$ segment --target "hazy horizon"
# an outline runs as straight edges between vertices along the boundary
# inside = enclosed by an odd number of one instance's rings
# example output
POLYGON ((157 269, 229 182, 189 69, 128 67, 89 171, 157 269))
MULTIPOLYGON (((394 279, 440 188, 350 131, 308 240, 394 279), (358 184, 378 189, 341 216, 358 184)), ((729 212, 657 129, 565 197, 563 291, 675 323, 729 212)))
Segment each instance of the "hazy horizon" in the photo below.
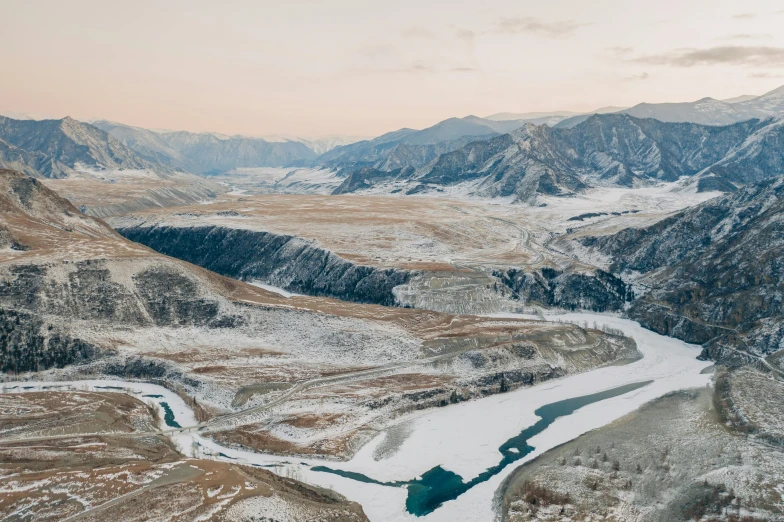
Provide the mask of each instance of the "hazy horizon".
POLYGON ((629 106, 642 102, 682 102, 707 97, 724 99, 746 94, 760 95, 784 84, 784 37, 778 29, 784 21, 784 5, 769 1, 715 1, 635 3, 607 0, 591 3, 563 0, 549 3, 490 1, 471 10, 446 1, 381 3, 344 0, 329 2, 292 1, 283 5, 276 2, 170 2, 163 6, 147 1, 121 5, 90 1, 32 3, 10 0, 0 5, 0 27, 10 43, 1 54, 10 80, 0 85, 0 112, 51 118, 106 119, 140 127, 256 136, 275 135, 311 137, 331 135, 373 136, 403 127, 424 128, 447 118, 508 112, 587 111, 610 105, 629 106))

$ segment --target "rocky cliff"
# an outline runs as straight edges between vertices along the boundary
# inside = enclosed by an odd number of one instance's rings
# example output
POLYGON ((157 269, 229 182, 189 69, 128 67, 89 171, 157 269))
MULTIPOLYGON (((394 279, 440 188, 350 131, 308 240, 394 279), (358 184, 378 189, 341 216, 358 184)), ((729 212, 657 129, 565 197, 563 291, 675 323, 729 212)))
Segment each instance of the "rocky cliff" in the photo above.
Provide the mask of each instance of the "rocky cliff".
POLYGON ((727 349, 739 350, 754 357, 766 357, 784 347, 784 287, 782 283, 784 250, 784 181, 776 180, 750 186, 736 194, 714 199, 643 229, 630 228, 613 235, 581 239, 583 245, 608 255, 614 260, 610 268, 615 274, 624 274, 644 294, 628 311, 630 316, 655 331, 696 343, 707 343, 706 356, 721 354, 728 357, 727 349))
POLYGON ((393 305, 396 301, 391 289, 408 281, 412 271, 357 265, 308 241, 292 236, 214 226, 202 227, 183 227, 151 226, 118 229, 120 233, 129 239, 146 245, 161 253, 193 263, 225 276, 246 280, 259 280, 295 292, 318 296, 326 296, 354 302, 393 305))

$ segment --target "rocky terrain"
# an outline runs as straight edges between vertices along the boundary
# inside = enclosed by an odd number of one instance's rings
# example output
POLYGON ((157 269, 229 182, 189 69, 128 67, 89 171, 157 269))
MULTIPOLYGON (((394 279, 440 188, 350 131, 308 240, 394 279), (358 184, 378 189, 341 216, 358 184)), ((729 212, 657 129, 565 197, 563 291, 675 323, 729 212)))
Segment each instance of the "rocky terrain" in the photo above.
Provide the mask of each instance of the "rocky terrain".
MULTIPOLYGON (((505 521, 561 520, 660 521, 714 520, 719 521, 759 521, 778 520, 784 517, 784 504, 781 499, 782 447, 768 444, 762 439, 748 433, 744 426, 727 420, 729 414, 741 416, 755 407, 759 395, 742 403, 730 403, 722 391, 722 381, 741 381, 743 373, 721 376, 715 395, 711 389, 676 393, 649 403, 633 413, 603 428, 593 431, 557 448, 522 466, 509 477, 497 494, 505 521), (733 412, 728 411, 727 404, 734 404, 733 412)), ((757 378, 773 383, 770 377, 757 374, 757 378)))
POLYGON ((103 222, 80 214, 72 205, 35 180, 18 173, 3 170, 0 194, 6 243, 0 254, 0 305, 4 318, 1 350, 6 378, 69 379, 102 376, 151 380, 176 390, 194 406, 201 420, 216 419, 210 429, 222 440, 250 447, 274 447, 279 453, 350 456, 367 436, 403 412, 501 392, 636 356, 634 343, 619 335, 564 324, 441 314, 425 311, 354 304, 322 298, 284 297, 159 254, 119 236, 103 222))
POLYGON ((711 200, 645 228, 630 228, 611 235, 591 236, 589 231, 576 234, 575 241, 590 252, 600 252, 607 257, 609 270, 634 283, 639 296, 627 314, 652 330, 705 346, 705 356, 724 361, 729 364, 752 363, 767 367, 777 365, 763 360, 781 350, 784 337, 782 326, 781 251, 782 241, 781 218, 783 211, 784 184, 778 179, 750 186, 734 194, 711 200))
POLYGON ((67 117, 61 120, 17 120, 0 116, 0 168, 11 168, 32 177, 38 178, 86 212, 101 217, 152 207, 189 204, 209 200, 224 191, 221 186, 188 173, 179 171, 172 166, 139 155, 109 134, 98 128, 67 117))
POLYGON ((583 191, 590 186, 613 186, 636 187, 677 180, 683 176, 694 177, 695 191, 733 191, 737 186, 774 177, 781 172, 781 122, 774 119, 752 120, 725 126, 709 126, 690 123, 666 123, 651 119, 640 119, 624 114, 605 114, 591 116, 573 128, 553 128, 528 124, 507 134, 481 141, 475 141, 453 151, 444 153, 425 165, 375 165, 350 172, 346 180, 335 192, 392 192, 469 195, 491 198, 509 198, 513 201, 533 203, 542 195, 568 196, 583 191))
MULTIPOLYGON (((318 153, 304 142, 146 130, 105 122, 0 120, 0 164, 19 170, 0 170, 0 473, 0 515, 16 520, 143 519, 151 512, 183 520, 366 520, 363 508, 334 493, 285 478, 288 460, 269 473, 215 450, 288 459, 345 461, 357 457, 370 440, 392 456, 406 442, 414 412, 444 407, 588 372, 641 361, 636 343, 614 327, 544 321, 553 310, 607 312, 637 321, 646 329, 702 346, 701 361, 714 361, 712 388, 674 393, 521 465, 495 494, 499 513, 508 520, 775 520, 782 517, 780 453, 784 439, 781 405, 784 347, 780 264, 784 120, 775 118, 780 92, 758 98, 632 109, 537 125, 514 119, 453 118, 421 131, 407 129, 318 153), (193 415, 186 425, 172 424, 175 415, 150 395, 133 396, 76 388, 28 391, 20 381, 82 381, 89 379, 152 383, 184 402, 193 415), (199 437, 181 446, 189 432, 199 437)), ((428 482, 412 476, 410 487, 428 482)))
POLYGON ((382 269, 364 265, 357 265, 300 238, 253 231, 214 227, 176 228, 171 227, 137 227, 118 230, 128 239, 148 246, 161 253, 190 262, 225 276, 243 280, 257 280, 295 292, 317 296, 326 296, 354 302, 388 305, 395 305, 393 288, 407 282, 415 272, 393 269, 382 269))
POLYGON ((424 130, 416 130, 406 128, 391 132, 370 140, 366 140, 334 149, 322 155, 316 160, 317 164, 340 169, 372 168, 386 172, 406 167, 421 167, 436 159, 439 155, 457 149, 472 141, 488 139, 511 131, 524 125, 526 120, 495 120, 469 116, 462 118, 450 118, 424 130))
POLYGON ((16 163, 23 165, 28 172, 33 173, 39 177, 58 178, 70 176, 80 165, 87 168, 139 170, 156 168, 156 164, 142 159, 115 139, 100 129, 77 121, 69 117, 59 120, 16 120, 0 116, 0 139, 4 146, 7 154, 14 152, 18 155, 16 163))
POLYGON ((134 213, 109 220, 120 233, 157 251, 187 261, 229 277, 272 285, 291 292, 332 297, 349 301, 421 308, 451 313, 484 313, 516 311, 538 306, 605 311, 621 311, 630 296, 625 284, 617 277, 541 247, 530 238, 539 228, 528 212, 511 213, 502 208, 442 199, 425 200, 376 197, 335 197, 242 196, 222 199, 209 207, 195 207, 134 213))

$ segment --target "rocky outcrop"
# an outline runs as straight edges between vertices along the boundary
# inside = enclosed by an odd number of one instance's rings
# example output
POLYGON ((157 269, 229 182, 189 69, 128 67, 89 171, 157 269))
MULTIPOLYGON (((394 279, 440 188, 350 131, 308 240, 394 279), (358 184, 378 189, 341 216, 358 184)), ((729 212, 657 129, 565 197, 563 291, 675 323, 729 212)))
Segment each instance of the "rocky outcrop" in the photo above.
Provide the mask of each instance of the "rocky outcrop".
POLYGON ((397 179, 407 179, 414 171, 409 167, 402 169, 397 169, 389 171, 385 171, 369 167, 364 167, 355 170, 351 170, 344 180, 332 193, 334 195, 346 194, 355 192, 361 190, 371 188, 376 184, 393 182, 397 179))
POLYGON ((197 284, 172 266, 142 262, 135 266, 119 266, 103 260, 89 260, 61 265, 42 264, 14 265, 0 272, 0 306, 27 311, 31 313, 103 323, 142 326, 198 326, 219 327, 235 319, 222 316, 218 301, 204 297, 197 284), (126 278, 118 272, 131 272, 130 281, 121 281, 126 278))
POLYGON ((638 281, 638 290, 646 292, 628 311, 629 316, 655 331, 695 343, 707 343, 742 350, 755 356, 768 356, 784 347, 784 287, 781 282, 784 271, 784 228, 781 224, 784 213, 784 180, 759 183, 725 197, 714 199, 643 229, 627 229, 610 236, 581 239, 582 244, 614 258, 610 271, 638 281))
POLYGON ((15 373, 44 370, 54 367, 61 368, 67 365, 93 360, 101 355, 101 351, 91 344, 63 333, 51 326, 47 326, 41 318, 33 314, 0 308, 0 372, 15 373))
POLYGON ((536 271, 529 271, 514 269, 493 272, 495 276, 512 291, 514 296, 521 301, 536 303, 548 307, 564 308, 569 310, 618 311, 624 308, 625 303, 633 299, 631 289, 619 278, 607 272, 598 269, 592 274, 565 272, 549 268, 544 268, 536 271))
POLYGON ((259 280, 294 292, 364 303, 394 305, 396 300, 391 290, 396 286, 406 283, 413 273, 405 270, 357 265, 304 239, 292 236, 214 226, 200 227, 186 227, 151 226, 118 229, 120 233, 129 239, 143 244, 161 253, 187 261, 222 275, 243 280, 259 280))
POLYGON ((145 160, 104 131, 91 125, 76 121, 69 117, 59 120, 16 120, 0 116, 0 166, 8 168, 19 168, 29 175, 35 173, 42 177, 55 178, 68 176, 76 166, 99 169, 156 169, 162 173, 170 170, 157 163, 145 160))

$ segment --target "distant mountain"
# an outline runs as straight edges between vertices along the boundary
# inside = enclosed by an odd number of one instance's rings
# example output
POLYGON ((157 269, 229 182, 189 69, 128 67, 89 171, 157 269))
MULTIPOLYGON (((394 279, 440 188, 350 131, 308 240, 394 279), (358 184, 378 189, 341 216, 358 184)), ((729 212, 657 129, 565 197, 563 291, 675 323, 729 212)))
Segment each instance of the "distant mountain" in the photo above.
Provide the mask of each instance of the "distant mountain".
POLYGON ((225 136, 209 133, 192 133, 184 131, 170 131, 159 132, 102 120, 92 124, 107 132, 139 155, 149 160, 161 163, 177 169, 199 174, 216 174, 239 168, 264 167, 279 167, 301 160, 313 160, 318 155, 306 144, 295 141, 268 141, 263 139, 238 136, 225 136))
POLYGON ((143 157, 106 132, 92 125, 67 118, 60 120, 17 120, 0 117, 0 168, 14 169, 32 178, 46 178, 45 183, 66 197, 86 213, 103 217, 146 208, 190 204, 213 198, 225 188, 195 175, 182 172, 175 164, 159 161, 162 157, 151 156, 143 157))
POLYGON ((538 112, 516 113, 506 112, 491 114, 484 119, 496 121, 519 120, 530 121, 535 120, 552 118, 555 119, 563 119, 582 114, 581 112, 563 111, 555 111, 551 112, 538 112))
MULTIPOLYGON (((595 111, 597 114, 613 112, 622 112, 638 118, 651 118, 666 122, 680 122, 697 123, 705 125, 727 125, 751 119, 762 119, 784 115, 784 86, 760 96, 744 95, 723 100, 718 100, 707 97, 693 102, 671 103, 641 103, 630 108, 609 107, 595 111)), ((583 114, 566 118, 555 125, 561 128, 573 128, 589 118, 590 114, 583 114)))
POLYGON ((160 166, 139 156, 120 142, 102 130, 91 125, 79 122, 69 117, 59 120, 16 120, 0 116, 0 167, 15 168, 31 176, 38 177, 57 178, 69 176, 76 168, 97 169, 160 169, 160 166))
POLYGON ((741 95, 739 96, 738 96, 721 100, 723 102, 732 104, 746 101, 754 99, 758 97, 758 95, 741 95))
POLYGON ((584 246, 612 257, 612 272, 628 275, 628 281, 638 281, 639 292, 645 292, 632 306, 628 314, 647 328, 694 343, 706 344, 707 355, 716 360, 749 362, 743 355, 765 356, 777 351, 784 345, 784 290, 782 286, 784 250, 784 181, 780 178, 749 186, 731 195, 713 199, 644 229, 626 229, 614 235, 580 239, 584 246))
POLYGON ((347 145, 368 139, 367 137, 336 135, 326 136, 316 138, 297 138, 293 141, 299 141, 305 144, 316 154, 322 154, 335 148, 347 145))
POLYGON ((698 174, 697 181, 702 184, 709 183, 722 186, 733 185, 738 186, 778 177, 784 174, 784 117, 774 120, 769 120, 767 124, 756 130, 735 146, 722 158, 698 174))
POLYGON ((638 118, 652 118, 666 122, 690 122, 708 125, 725 125, 755 118, 768 116, 770 114, 763 114, 755 108, 745 105, 750 102, 730 103, 724 102, 710 98, 704 98, 694 102, 676 103, 641 103, 623 112, 638 118))
POLYGON ((403 129, 388 133, 371 140, 362 141, 346 146, 336 148, 320 156, 315 163, 336 168, 361 168, 370 167, 386 171, 407 167, 421 167, 435 160, 439 155, 459 148, 473 141, 489 138, 510 132, 525 125, 525 121, 511 120, 498 121, 472 116, 468 116, 461 118, 450 118, 423 130, 403 129))
POLYGON ((54 178, 67 177, 71 171, 71 169, 40 152, 29 152, 9 144, 7 142, 0 140, 0 167, 17 171, 34 178, 47 177, 54 178))
POLYGON ((487 117, 487 119, 496 120, 517 120, 538 125, 558 126, 556 125, 572 127, 584 121, 594 114, 605 114, 619 112, 625 109, 625 107, 606 106, 589 112, 583 113, 566 111, 546 112, 514 113, 499 113, 487 117))
POLYGON ((743 96, 723 101, 707 98, 685 103, 662 103, 656 104, 642 103, 624 111, 626 113, 639 118, 653 118, 667 122, 689 122, 707 125, 725 125, 755 118, 763 119, 784 114, 784 86, 760 96, 754 97, 743 96))
POLYGON ((696 190, 734 190, 739 186, 783 174, 782 120, 751 120, 726 126, 711 126, 686 123, 667 123, 652 119, 638 119, 625 114, 592 115, 574 128, 554 128, 529 124, 508 134, 473 142, 442 155, 424 167, 397 165, 394 169, 374 168, 351 172, 336 192, 354 191, 465 194, 486 197, 511 197, 516 201, 533 202, 538 195, 569 195, 591 186, 643 186, 658 182, 671 182, 685 176, 695 176, 696 190))

